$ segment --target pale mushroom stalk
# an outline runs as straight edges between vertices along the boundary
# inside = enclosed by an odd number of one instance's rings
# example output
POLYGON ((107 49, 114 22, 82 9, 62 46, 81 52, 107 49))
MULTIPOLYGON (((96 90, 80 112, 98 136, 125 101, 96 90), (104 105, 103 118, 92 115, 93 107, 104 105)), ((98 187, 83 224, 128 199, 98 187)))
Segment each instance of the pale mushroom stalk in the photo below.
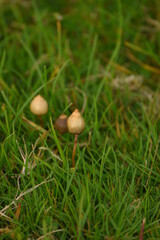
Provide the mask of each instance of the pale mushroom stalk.
POLYGON ((75 155, 77 146, 78 138, 78 134, 76 134, 74 140, 74 145, 72 155, 72 166, 74 169, 75 165, 75 155))

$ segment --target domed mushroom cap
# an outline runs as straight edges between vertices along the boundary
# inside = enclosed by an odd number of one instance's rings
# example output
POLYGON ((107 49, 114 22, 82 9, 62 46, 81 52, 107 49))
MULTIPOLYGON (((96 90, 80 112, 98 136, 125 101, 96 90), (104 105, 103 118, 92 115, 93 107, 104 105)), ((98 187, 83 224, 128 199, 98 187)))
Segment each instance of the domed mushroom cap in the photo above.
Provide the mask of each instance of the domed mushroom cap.
POLYGON ((37 95, 32 101, 30 105, 30 110, 33 114, 38 115, 43 115, 47 113, 48 109, 48 104, 46 100, 40 95, 37 95))
POLYGON ((81 117, 81 113, 80 113, 77 108, 70 116, 67 121, 68 131, 73 134, 77 135, 81 133, 81 131, 82 133, 85 127, 85 122, 82 116, 81 117))
POLYGON ((61 114, 55 122, 54 126, 56 130, 57 130, 62 134, 68 131, 67 123, 67 119, 68 119, 67 115, 63 114, 61 114))

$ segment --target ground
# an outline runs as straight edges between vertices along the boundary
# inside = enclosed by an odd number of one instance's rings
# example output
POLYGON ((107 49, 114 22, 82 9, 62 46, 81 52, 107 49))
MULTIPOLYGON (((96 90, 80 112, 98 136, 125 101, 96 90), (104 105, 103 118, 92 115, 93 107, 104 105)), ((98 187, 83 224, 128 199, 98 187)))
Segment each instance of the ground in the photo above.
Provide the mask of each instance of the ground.
POLYGON ((0 108, 0 209, 0 239, 104 239, 108 240, 121 239, 139 239, 141 231, 141 239, 160 239, 160 152, 159 148, 160 132, 160 22, 160 4, 159 0, 148 1, 108 0, 95 1, 91 0, 82 1, 78 0, 58 1, 48 0, 0 0, 0 7, 0 108), (85 129, 78 139, 78 146, 75 159, 76 167, 72 168, 71 161, 74 137, 68 133, 61 135, 54 129, 54 121, 63 113, 69 116, 76 107, 80 110, 85 120, 85 129), (30 102, 38 93, 46 99, 49 107, 48 112, 41 120, 30 112, 30 102))

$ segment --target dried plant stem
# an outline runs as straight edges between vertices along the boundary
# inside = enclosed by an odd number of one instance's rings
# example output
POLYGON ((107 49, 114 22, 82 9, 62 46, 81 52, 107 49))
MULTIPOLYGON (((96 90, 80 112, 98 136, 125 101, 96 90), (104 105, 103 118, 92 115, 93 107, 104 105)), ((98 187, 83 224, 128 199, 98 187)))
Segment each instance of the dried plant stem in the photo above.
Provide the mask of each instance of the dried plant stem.
POLYGON ((76 134, 75 137, 74 141, 74 145, 72 155, 72 166, 74 169, 75 165, 75 156, 76 150, 78 139, 78 134, 76 134))

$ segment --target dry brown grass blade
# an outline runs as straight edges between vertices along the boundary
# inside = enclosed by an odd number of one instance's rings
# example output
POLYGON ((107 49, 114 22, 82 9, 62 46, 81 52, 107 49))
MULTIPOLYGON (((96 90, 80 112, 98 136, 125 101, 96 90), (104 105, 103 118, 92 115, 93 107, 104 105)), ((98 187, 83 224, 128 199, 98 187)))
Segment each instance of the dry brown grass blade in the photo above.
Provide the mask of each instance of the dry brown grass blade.
POLYGON ((146 22, 155 27, 159 29, 160 29, 160 21, 158 21, 155 19, 148 17, 146 18, 146 22))
POLYGON ((129 42, 125 41, 124 44, 126 47, 137 52, 144 54, 146 54, 145 50, 140 47, 129 42))
POLYGON ((113 62, 111 64, 114 66, 117 71, 128 74, 132 74, 133 72, 125 67, 113 62))
MULTIPOLYGON (((113 62, 111 62, 111 64, 117 71, 127 74, 133 74, 133 71, 132 71, 125 67, 117 63, 113 62)), ((104 59, 107 63, 110 62, 110 59, 109 59, 105 57, 104 59)))
POLYGON ((155 74, 159 74, 158 75, 160 74, 160 70, 152 66, 148 65, 144 63, 138 59, 129 51, 127 53, 127 57, 132 61, 136 63, 142 67, 144 69, 155 74))
POLYGON ((117 117, 116 122, 116 130, 118 138, 122 137, 121 136, 119 124, 118 119, 117 117))
POLYGON ((17 209, 15 213, 15 216, 18 221, 20 215, 21 209, 21 202, 19 202, 18 205, 17 209))
POLYGON ((22 115, 22 120, 28 123, 32 128, 41 132, 42 133, 47 135, 47 134, 50 132, 46 130, 40 126, 29 120, 23 116, 22 115))

